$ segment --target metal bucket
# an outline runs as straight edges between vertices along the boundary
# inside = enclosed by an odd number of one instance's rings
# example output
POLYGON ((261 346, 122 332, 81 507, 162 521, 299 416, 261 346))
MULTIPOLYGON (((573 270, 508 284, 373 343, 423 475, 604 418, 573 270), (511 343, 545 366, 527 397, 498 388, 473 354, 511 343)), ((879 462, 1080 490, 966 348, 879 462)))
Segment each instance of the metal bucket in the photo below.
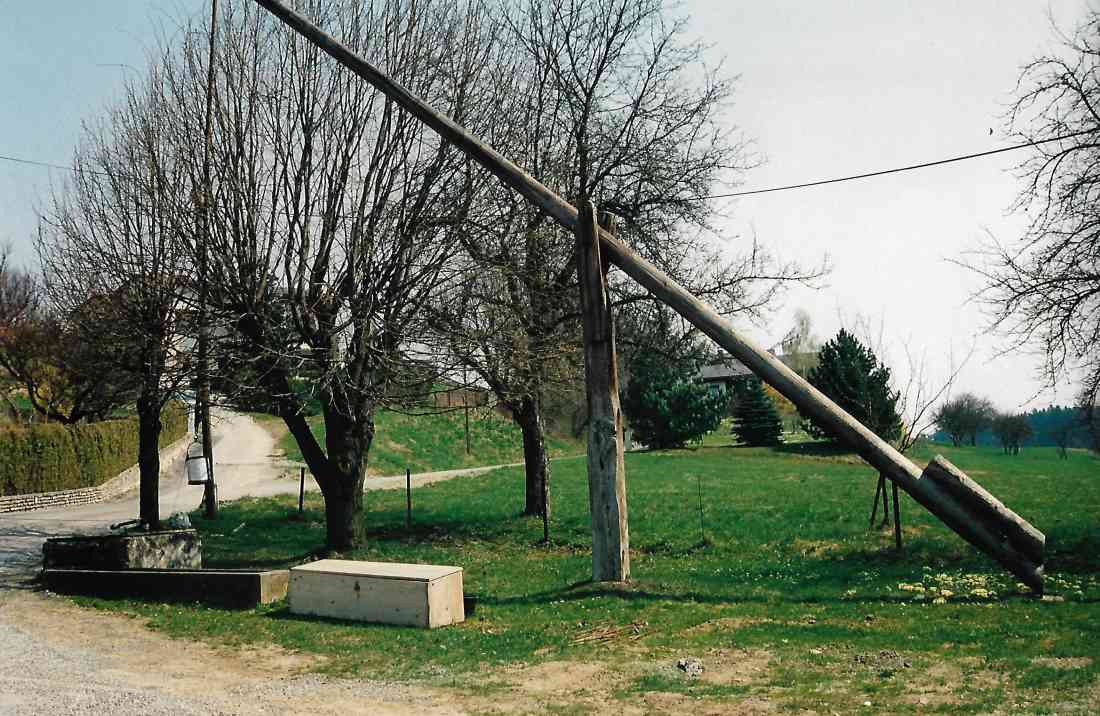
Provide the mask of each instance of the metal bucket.
POLYGON ((208 467, 206 458, 203 452, 203 447, 201 441, 195 440, 188 448, 185 460, 185 468, 188 484, 193 485, 199 485, 207 483, 209 479, 208 467))

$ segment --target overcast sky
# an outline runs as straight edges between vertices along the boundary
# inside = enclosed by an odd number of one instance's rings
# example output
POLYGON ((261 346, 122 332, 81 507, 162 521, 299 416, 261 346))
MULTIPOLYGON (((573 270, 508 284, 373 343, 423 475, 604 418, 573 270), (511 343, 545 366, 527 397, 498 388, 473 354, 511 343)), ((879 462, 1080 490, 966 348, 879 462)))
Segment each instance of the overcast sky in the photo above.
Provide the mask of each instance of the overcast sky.
MULTIPOLYGON (((866 172, 1006 146, 1002 117, 1022 63, 1056 45, 1049 18, 1068 30, 1085 13, 1086 0, 863 0, 685 1, 680 10, 691 17, 691 32, 713 45, 712 58, 724 57, 726 71, 740 75, 730 116, 767 161, 741 178, 743 190, 866 172)), ((980 392, 1004 410, 1071 401, 1073 387, 1041 392, 1032 356, 998 356, 998 339, 984 334, 985 318, 970 298, 979 284, 974 274, 951 263, 990 234, 1007 243, 1019 235, 1023 220, 1007 212, 1019 186, 1010 169, 1023 153, 1011 154, 861 181, 730 200, 722 226, 734 250, 751 235, 782 256, 813 264, 827 254, 833 269, 821 291, 795 290, 767 326, 744 326, 748 333, 770 346, 786 332, 797 307, 809 311, 817 334, 825 339, 860 315, 884 326, 892 362, 902 367, 905 341, 918 353, 926 349, 934 373, 947 373, 951 355, 962 356, 973 343, 978 349, 959 380, 959 388, 980 392)), ((69 160, 82 122, 110 102, 127 74, 143 69, 155 33, 172 33, 177 17, 204 15, 203 0, 0 0, 0 155, 64 164, 69 160)), ((29 259, 36 207, 60 172, 0 160, 0 239, 12 242, 20 259, 29 259)))

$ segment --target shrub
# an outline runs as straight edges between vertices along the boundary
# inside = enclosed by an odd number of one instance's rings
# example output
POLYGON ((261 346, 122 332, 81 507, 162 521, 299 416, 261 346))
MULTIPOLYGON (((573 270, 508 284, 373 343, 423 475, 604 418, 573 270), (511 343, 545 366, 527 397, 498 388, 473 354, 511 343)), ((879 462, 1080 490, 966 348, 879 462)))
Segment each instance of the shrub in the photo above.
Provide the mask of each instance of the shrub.
POLYGON ((706 433, 717 427, 726 409, 728 399, 724 392, 713 393, 704 385, 692 381, 694 370, 657 357, 645 356, 636 361, 621 405, 633 429, 636 440, 652 448, 666 448, 681 447, 690 441, 698 440, 706 433))
MULTIPOLYGON (((138 426, 136 416, 68 427, 58 423, 26 426, 7 426, 0 429, 0 494, 6 496, 92 487, 99 485, 136 463, 138 451, 138 426)), ((164 410, 161 445, 168 445, 188 432, 187 416, 182 406, 172 403, 164 410)))

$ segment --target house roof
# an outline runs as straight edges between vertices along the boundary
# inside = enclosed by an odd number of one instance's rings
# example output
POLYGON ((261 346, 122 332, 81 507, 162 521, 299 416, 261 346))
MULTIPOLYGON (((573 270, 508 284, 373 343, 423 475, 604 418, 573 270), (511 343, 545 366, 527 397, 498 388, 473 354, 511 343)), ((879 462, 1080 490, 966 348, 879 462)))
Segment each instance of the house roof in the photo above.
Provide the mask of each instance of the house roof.
POLYGON ((749 375, 753 372, 738 360, 732 358, 718 363, 703 366, 699 371, 698 376, 698 380, 705 382, 723 382, 749 375))
MULTIPOLYGON (((730 357, 723 361, 703 366, 699 371, 696 379, 702 382, 725 382, 752 375, 752 371, 740 361, 730 357)), ((797 358, 807 354, 794 354, 792 355, 780 355, 774 356, 790 368, 797 358)), ((809 354, 814 364, 816 364, 816 354, 809 354)))

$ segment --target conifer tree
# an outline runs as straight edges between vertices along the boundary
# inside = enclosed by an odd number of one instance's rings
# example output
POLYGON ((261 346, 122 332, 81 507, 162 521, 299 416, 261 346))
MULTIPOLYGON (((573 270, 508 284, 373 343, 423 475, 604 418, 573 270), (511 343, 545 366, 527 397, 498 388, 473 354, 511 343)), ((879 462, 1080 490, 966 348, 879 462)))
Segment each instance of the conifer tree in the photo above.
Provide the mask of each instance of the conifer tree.
MULTIPOLYGON (((843 328, 836 337, 826 343, 819 352, 819 364, 810 371, 808 378, 810 383, 884 440, 893 441, 900 437, 902 429, 901 420, 897 407, 899 393, 890 387, 890 370, 878 361, 877 357, 852 334, 843 328)), ((811 424, 810 433, 824 435, 823 431, 811 424)))
POLYGON ((742 443, 751 446, 773 446, 782 442, 782 422, 774 404, 765 391, 761 382, 756 379, 749 379, 744 386, 735 392, 734 403, 734 419, 732 431, 742 443))

